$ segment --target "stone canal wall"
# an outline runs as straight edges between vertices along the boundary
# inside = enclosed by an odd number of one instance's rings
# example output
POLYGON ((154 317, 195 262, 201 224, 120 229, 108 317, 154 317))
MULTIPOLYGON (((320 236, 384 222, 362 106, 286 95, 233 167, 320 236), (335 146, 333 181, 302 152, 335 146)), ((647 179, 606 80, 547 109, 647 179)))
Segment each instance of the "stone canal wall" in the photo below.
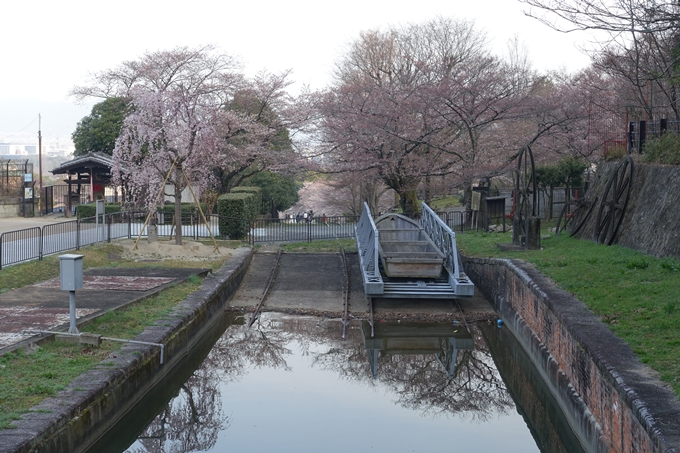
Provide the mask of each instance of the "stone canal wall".
POLYGON ((164 364, 160 365, 160 348, 153 346, 127 344, 95 368, 83 374, 69 384, 68 388, 37 406, 15 423, 18 428, 0 430, 0 452, 34 452, 49 453, 80 452, 85 450, 108 430, 177 364, 183 360, 194 345, 219 319, 229 300, 236 291, 250 264, 253 252, 249 249, 238 249, 227 263, 212 275, 205 279, 198 290, 190 295, 170 313, 142 332, 135 340, 165 344, 164 364))
POLYGON ((658 380, 654 372, 640 362, 629 347, 617 337, 581 302, 565 291, 559 290, 544 276, 523 261, 483 258, 464 258, 466 272, 481 291, 494 305, 504 322, 512 331, 529 354, 563 408, 568 421, 589 452, 680 452, 680 404, 675 394, 658 380))
MULTIPOLYGON (((614 243, 629 248, 659 257, 668 256, 680 259, 680 231, 677 227, 680 223, 680 167, 644 164, 636 162, 634 166, 634 173, 628 203, 614 243)), ((590 200, 602 200, 605 187, 618 163, 604 163, 598 169, 587 195, 590 200)), ((596 230, 597 214, 600 207, 599 202, 593 210, 578 235, 582 239, 592 239, 596 230)))

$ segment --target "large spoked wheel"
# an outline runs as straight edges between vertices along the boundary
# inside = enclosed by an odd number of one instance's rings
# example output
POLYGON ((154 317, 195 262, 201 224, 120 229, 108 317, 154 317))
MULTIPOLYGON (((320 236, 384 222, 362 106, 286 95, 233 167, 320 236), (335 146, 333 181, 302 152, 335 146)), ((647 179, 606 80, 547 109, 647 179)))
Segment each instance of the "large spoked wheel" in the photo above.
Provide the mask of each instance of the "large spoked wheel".
POLYGON ((594 242, 607 245, 611 245, 614 241, 623 218, 628 201, 633 180, 634 164, 631 157, 627 155, 617 166, 606 185, 598 212, 595 232, 593 238, 594 242))
POLYGON ((598 197, 592 202, 584 199, 582 200, 566 203, 558 219, 555 232, 557 236, 563 231, 568 231, 571 238, 572 237, 577 234, 584 226, 598 201, 598 197))
POLYGON ((529 226, 529 218, 535 215, 537 203, 537 190, 535 176, 535 168, 533 155, 530 146, 523 148, 518 157, 518 162, 515 181, 516 207, 513 222, 513 244, 524 246, 527 244, 527 237, 529 226))

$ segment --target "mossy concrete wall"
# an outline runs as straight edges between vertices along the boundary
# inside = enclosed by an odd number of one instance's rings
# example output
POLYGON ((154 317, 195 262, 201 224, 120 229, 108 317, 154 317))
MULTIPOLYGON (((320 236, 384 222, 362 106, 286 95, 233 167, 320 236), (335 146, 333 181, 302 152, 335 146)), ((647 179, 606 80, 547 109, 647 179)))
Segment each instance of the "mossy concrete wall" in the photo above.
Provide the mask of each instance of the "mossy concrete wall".
POLYGON ((85 450, 108 430, 133 407, 135 403, 169 372, 175 364, 181 361, 191 349, 219 318, 244 277, 252 258, 252 250, 240 248, 223 267, 204 280, 198 291, 191 294, 170 313, 142 332, 134 340, 165 344, 164 364, 160 365, 160 347, 128 343, 96 367, 80 376, 55 397, 47 399, 17 421, 15 429, 0 430, 0 452, 36 452, 47 453, 80 452, 85 450))
POLYGON ((654 372, 639 361, 630 348, 618 338, 581 302, 565 291, 557 289, 549 280, 530 265, 518 260, 464 258, 465 269, 475 284, 494 305, 507 327, 511 329, 534 362, 563 408, 567 419, 587 450, 593 452, 628 452, 633 453, 680 452, 680 404, 674 393, 660 382, 654 372))

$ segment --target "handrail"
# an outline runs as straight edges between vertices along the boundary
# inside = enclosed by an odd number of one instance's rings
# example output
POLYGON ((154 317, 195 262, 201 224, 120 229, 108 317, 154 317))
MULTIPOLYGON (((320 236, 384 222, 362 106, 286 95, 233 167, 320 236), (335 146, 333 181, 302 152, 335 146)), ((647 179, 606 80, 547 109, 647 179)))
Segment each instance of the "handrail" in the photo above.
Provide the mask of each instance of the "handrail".
POLYGON ((380 275, 379 262, 379 232, 373 220, 370 209, 365 201, 364 206, 356 228, 356 235, 358 251, 364 284, 366 294, 382 294, 384 290, 384 284, 380 275))
POLYGON ((425 231, 439 249, 444 253, 445 257, 444 266, 451 275, 456 279, 460 278, 460 265, 458 259, 458 253, 456 244, 455 233, 428 205, 423 202, 422 206, 421 223, 425 231))
POLYGON ((470 279, 463 271, 459 260, 459 256, 456 244, 455 234, 451 228, 428 206, 423 201, 421 215, 421 223, 426 233, 437 247, 445 254, 444 266, 449 274, 449 283, 452 286, 457 297, 474 295, 474 285, 470 279))

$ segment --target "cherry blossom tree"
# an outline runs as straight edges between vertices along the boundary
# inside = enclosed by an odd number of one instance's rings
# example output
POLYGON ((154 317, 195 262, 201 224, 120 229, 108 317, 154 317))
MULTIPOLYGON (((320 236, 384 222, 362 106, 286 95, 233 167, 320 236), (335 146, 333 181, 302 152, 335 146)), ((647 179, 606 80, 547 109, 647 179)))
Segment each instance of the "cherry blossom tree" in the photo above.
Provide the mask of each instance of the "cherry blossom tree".
POLYGON ((489 53, 484 34, 476 30, 470 22, 439 18, 431 22, 385 31, 365 32, 350 48, 345 58, 339 63, 336 83, 327 93, 320 105, 323 118, 321 129, 332 150, 331 157, 335 165, 348 171, 373 170, 385 184, 399 194, 401 207, 406 214, 416 212, 416 189, 425 178, 457 174, 461 185, 468 186, 477 177, 504 170, 522 140, 508 144, 508 136, 501 134, 504 125, 521 117, 525 112, 536 86, 536 76, 520 56, 506 60, 489 53))
POLYGON ((680 110, 678 106, 680 65, 680 36, 677 25, 680 18, 680 6, 676 1, 658 0, 519 0, 529 6, 526 14, 537 19, 553 29, 564 32, 584 31, 595 32, 590 35, 594 45, 589 49, 595 68, 613 78, 613 83, 625 81, 620 87, 622 96, 626 96, 628 106, 639 106, 649 119, 660 115, 680 119, 680 110))
POLYGON ((296 108, 296 101, 287 94, 289 72, 274 74, 263 71, 250 80, 244 77, 236 60, 210 46, 196 48, 179 47, 171 50, 146 53, 138 60, 123 62, 119 67, 95 74, 92 86, 76 87, 72 92, 77 98, 123 96, 131 100, 131 108, 115 146, 113 176, 115 183, 126 185, 134 198, 153 210, 166 179, 174 187, 175 207, 176 243, 181 245, 181 194, 188 180, 191 187, 204 191, 219 182, 228 182, 221 190, 226 191, 242 179, 264 169, 276 170, 277 166, 292 165, 297 161, 291 150, 287 127, 294 127, 304 122, 306 115, 296 108))
POLYGON ((166 179, 174 187, 176 234, 176 244, 182 244, 181 211, 181 194, 187 179, 192 186, 205 188, 209 181, 211 167, 219 165, 218 142, 225 138, 224 133, 236 135, 253 127, 246 118, 225 108, 244 81, 236 61, 227 55, 216 52, 212 46, 193 49, 184 47, 170 50, 146 53, 139 60, 123 62, 119 67, 94 75, 95 85, 88 87, 77 87, 72 92, 77 96, 124 96, 131 100, 131 112, 126 118, 113 154, 115 164, 112 173, 114 181, 120 184, 124 183, 151 209, 155 208, 159 192, 163 192, 166 179))

